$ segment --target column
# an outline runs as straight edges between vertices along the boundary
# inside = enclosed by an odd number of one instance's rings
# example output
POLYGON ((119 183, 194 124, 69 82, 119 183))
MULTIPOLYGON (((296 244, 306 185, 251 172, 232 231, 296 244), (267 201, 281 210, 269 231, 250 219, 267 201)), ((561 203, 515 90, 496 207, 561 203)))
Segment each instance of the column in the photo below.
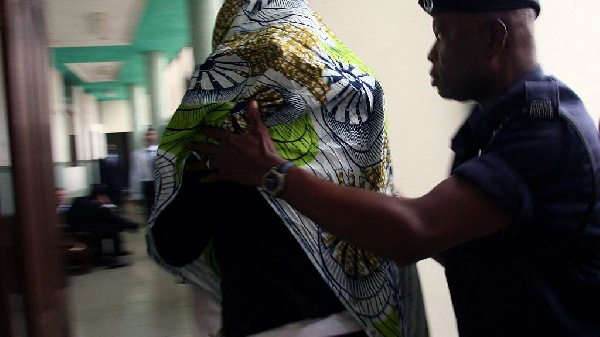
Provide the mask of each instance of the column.
POLYGON ((144 87, 140 84, 129 84, 128 89, 129 89, 130 107, 133 136, 129 145, 130 150, 134 150, 145 146, 143 139, 144 133, 147 126, 143 125, 148 119, 148 111, 144 109, 145 105, 142 104, 145 97, 144 87))
POLYGON ((212 38, 213 30, 217 13, 223 2, 223 0, 188 0, 188 4, 190 16, 190 25, 192 44, 195 64, 202 64, 205 60, 212 50, 212 38))
POLYGON ((146 53, 147 75, 147 88, 150 95, 150 109, 151 119, 150 124, 157 128, 163 123, 163 115, 166 101, 165 97, 168 89, 163 87, 166 85, 163 72, 167 64, 167 59, 163 52, 155 51, 146 53))

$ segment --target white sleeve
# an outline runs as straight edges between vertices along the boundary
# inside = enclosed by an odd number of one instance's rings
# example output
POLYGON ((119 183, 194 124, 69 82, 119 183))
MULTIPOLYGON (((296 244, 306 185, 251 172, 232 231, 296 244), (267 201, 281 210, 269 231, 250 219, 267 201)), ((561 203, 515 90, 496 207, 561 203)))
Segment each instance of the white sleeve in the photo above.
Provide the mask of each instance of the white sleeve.
POLYGON ((130 160, 130 165, 131 165, 129 173, 130 196, 131 200, 142 200, 143 198, 141 182, 140 178, 139 165, 139 157, 137 151, 133 151, 131 155, 130 160))

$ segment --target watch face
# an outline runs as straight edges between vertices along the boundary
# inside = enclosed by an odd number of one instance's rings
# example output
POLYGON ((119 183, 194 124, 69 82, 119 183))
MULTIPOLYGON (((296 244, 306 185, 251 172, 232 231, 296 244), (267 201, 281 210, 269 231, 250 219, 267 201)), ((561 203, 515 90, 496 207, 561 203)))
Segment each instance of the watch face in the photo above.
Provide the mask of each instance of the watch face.
POLYGON ((264 187, 266 190, 271 192, 276 190, 279 186, 279 177, 276 173, 272 172, 271 172, 265 177, 264 182, 264 187))
POLYGON ((278 172, 276 168, 274 168, 269 171, 263 176, 262 187, 265 192, 275 197, 283 188, 285 177, 283 173, 278 172))

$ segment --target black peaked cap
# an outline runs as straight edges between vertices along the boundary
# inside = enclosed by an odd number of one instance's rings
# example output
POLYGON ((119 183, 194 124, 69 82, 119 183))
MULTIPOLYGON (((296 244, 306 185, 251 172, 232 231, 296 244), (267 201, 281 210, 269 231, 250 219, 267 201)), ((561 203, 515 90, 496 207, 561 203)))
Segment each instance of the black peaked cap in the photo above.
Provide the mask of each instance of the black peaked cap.
POLYGON ((419 0, 418 3, 428 14, 433 15, 448 12, 479 12, 494 11, 511 10, 525 8, 532 8, 536 11, 536 15, 539 15, 540 11, 540 5, 538 0, 419 0))

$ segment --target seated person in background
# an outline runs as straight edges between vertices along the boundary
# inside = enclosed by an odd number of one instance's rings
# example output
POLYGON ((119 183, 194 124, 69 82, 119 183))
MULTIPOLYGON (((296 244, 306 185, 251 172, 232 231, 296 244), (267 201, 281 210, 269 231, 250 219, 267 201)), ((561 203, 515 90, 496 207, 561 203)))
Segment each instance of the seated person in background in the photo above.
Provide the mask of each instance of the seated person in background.
POLYGON ((126 262, 119 261, 117 257, 131 254, 131 252, 122 249, 122 241, 119 233, 126 231, 137 231, 138 224, 129 220, 120 214, 117 208, 107 196, 108 191, 105 185, 94 185, 89 196, 75 198, 66 216, 69 232, 86 232, 90 234, 86 237, 88 242, 94 252, 94 262, 99 265, 103 265, 109 267, 118 267, 128 265, 126 262), (113 243, 113 253, 104 253, 102 242, 105 239, 110 239, 113 243))
POLYGON ((234 132, 247 132, 247 101, 259 100, 262 116, 281 155, 307 171, 335 183, 395 196, 387 133, 383 91, 372 70, 333 35, 305 1, 256 1, 226 0, 219 13, 213 39, 214 50, 204 64, 198 66, 186 94, 162 136, 157 155, 155 184, 157 198, 147 232, 148 252, 162 267, 196 287, 208 291, 221 307, 221 319, 224 335, 230 337, 258 334, 262 336, 427 336, 428 332, 416 264, 402 267, 335 237, 277 197, 277 189, 249 187, 231 183, 200 184, 196 175, 183 168, 198 159, 210 167, 210 159, 188 149, 191 141, 207 141, 197 130, 202 125, 216 126, 234 132))
POLYGON ((56 211, 59 216, 59 225, 64 226, 66 221, 65 216, 69 210, 71 206, 70 200, 65 189, 60 187, 56 187, 55 190, 57 205, 56 211))

